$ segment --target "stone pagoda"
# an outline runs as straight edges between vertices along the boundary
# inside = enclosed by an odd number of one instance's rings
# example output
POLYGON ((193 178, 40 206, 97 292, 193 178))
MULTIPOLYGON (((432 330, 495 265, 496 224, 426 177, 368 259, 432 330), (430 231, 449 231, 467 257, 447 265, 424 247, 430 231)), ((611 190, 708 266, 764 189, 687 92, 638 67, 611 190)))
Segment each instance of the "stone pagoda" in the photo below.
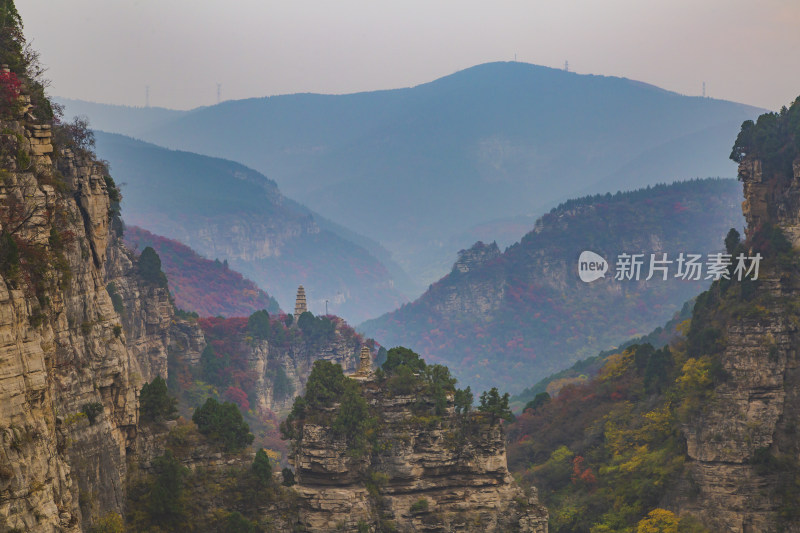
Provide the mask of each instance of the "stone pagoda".
POLYGON ((361 347, 360 356, 360 363, 357 371, 349 376, 350 377, 357 380, 362 381, 370 380, 373 376, 372 363, 372 356, 369 347, 365 345, 361 347))
POLYGON ((296 298, 295 308, 294 315, 296 321, 301 314, 308 311, 305 292, 304 288, 301 284, 298 288, 296 298))

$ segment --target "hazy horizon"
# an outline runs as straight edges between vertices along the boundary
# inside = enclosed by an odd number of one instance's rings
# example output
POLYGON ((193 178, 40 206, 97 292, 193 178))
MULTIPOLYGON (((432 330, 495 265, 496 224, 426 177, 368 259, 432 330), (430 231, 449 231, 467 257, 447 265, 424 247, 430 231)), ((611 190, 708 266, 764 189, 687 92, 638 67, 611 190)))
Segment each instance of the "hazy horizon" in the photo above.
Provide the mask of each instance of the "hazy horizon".
POLYGON ((59 97, 143 107, 148 85, 150 106, 184 110, 217 103, 217 83, 222 101, 306 92, 338 94, 415 86, 485 62, 515 60, 555 68, 564 68, 565 60, 576 73, 622 77, 647 83, 685 95, 701 95, 705 81, 707 96, 772 109, 791 103, 800 93, 800 71, 786 67, 786 57, 800 45, 800 4, 789 0, 769 0, 756 4, 740 0, 712 0, 699 4, 683 0, 655 5, 629 0, 609 0, 603 3, 581 0, 568 4, 506 0, 494 4, 446 0, 433 4, 415 1, 398 4, 378 4, 357 0, 331 4, 315 0, 285 3, 243 0, 234 6, 184 0, 166 3, 147 0, 108 3, 101 0, 77 0, 67 3, 20 2, 18 8, 24 20, 26 38, 38 49, 52 84, 49 92, 59 97))

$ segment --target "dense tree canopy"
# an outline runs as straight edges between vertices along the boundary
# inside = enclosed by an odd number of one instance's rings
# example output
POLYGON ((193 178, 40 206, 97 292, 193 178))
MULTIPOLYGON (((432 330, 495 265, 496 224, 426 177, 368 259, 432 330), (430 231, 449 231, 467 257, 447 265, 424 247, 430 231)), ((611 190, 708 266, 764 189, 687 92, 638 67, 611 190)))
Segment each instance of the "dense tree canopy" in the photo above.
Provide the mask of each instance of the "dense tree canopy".
POLYGON ((145 383, 141 389, 140 398, 140 415, 143 420, 152 422, 171 419, 175 417, 177 413, 177 399, 169 395, 166 381, 162 377, 158 376, 150 383, 145 383))
POLYGON ((254 436, 250 432, 248 424, 244 420, 236 404, 229 402, 220 403, 215 398, 208 398, 205 403, 193 412, 192 421, 197 425, 199 432, 219 442, 229 451, 235 451, 243 448, 253 442, 254 436))
POLYGON ((760 115, 756 122, 749 120, 743 122, 729 158, 738 163, 749 157, 758 158, 764 163, 764 172, 781 172, 787 177, 791 176, 792 170, 792 163, 800 153, 800 97, 793 102, 789 108, 783 107, 779 113, 767 113, 760 115))
POLYGON ((167 287, 167 280, 166 276, 161 269, 161 261, 158 255, 153 248, 148 246, 142 252, 139 258, 138 265, 140 276, 146 281, 156 286, 163 287, 167 287))

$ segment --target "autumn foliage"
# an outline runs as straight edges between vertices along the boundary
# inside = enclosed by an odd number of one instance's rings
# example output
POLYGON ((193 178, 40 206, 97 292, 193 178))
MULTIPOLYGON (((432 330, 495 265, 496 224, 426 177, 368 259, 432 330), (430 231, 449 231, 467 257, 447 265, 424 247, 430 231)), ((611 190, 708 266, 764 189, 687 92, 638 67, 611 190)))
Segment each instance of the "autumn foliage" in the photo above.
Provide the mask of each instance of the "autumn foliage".
POLYGON ((177 307, 184 310, 197 312, 201 316, 248 316, 256 310, 265 309, 273 314, 279 311, 277 302, 252 282, 230 268, 223 262, 206 259, 184 244, 151 233, 138 227, 133 226, 125 229, 125 240, 129 247, 141 250, 151 246, 161 259, 161 267, 167 275, 169 286, 177 307))

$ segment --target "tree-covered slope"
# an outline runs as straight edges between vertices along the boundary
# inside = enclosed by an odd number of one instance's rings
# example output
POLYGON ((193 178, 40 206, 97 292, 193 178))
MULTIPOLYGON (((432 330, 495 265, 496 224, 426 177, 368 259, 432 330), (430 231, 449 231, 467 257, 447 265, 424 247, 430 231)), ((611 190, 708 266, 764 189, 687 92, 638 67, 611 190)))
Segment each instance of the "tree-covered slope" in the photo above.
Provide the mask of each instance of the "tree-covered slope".
POLYGON ((153 248, 160 257, 162 268, 169 280, 170 291, 178 308, 186 311, 195 312, 204 317, 213 316, 248 316, 258 310, 265 309, 271 313, 278 313, 280 309, 277 301, 262 290, 253 282, 232 269, 224 262, 204 258, 182 243, 153 234, 136 226, 128 226, 125 231, 125 240, 127 245, 134 250, 143 250, 148 246, 153 248))
POLYGON ((516 392, 575 362, 663 324, 688 300, 711 282, 674 279, 675 264, 666 282, 657 277, 645 282, 650 253, 665 253, 674 261, 680 252, 706 254, 719 251, 721 239, 731 227, 741 227, 740 187, 735 181, 710 179, 663 185, 628 193, 600 195, 567 202, 541 218, 534 229, 501 254, 496 247, 479 244, 462 253, 452 272, 430 287, 423 296, 393 312, 362 324, 359 328, 385 346, 408 346, 431 360, 449 365, 459 379, 477 389, 499 386, 516 392), (607 259, 610 271, 605 278, 591 283, 581 282, 577 275, 578 257, 584 249, 596 252, 607 259), (614 264, 618 253, 646 253, 641 280, 614 281, 614 264))
POLYGON ((110 163, 118 182, 123 183, 123 208, 126 222, 188 245, 205 257, 228 261, 230 266, 255 282, 285 306, 293 305, 297 285, 306 286, 312 310, 323 313, 327 298, 330 311, 354 321, 359 321, 396 307, 404 298, 394 289, 392 279, 384 265, 362 247, 320 226, 310 211, 285 198, 274 182, 257 172, 234 162, 183 152, 169 150, 123 136, 97 132, 97 153, 110 163))
POLYGON ((756 116, 758 109, 732 102, 684 96, 628 79, 578 74, 517 62, 482 64, 412 88, 342 95, 296 94, 227 102, 181 114, 150 126, 116 119, 104 108, 81 107, 100 129, 127 133, 161 145, 236 160, 275 179, 285 193, 328 218, 384 244, 420 286, 419 291, 445 273, 451 252, 471 243, 450 239, 472 226, 502 217, 542 213, 561 201, 586 194, 629 189, 700 176, 734 176, 735 168, 725 156, 741 121, 756 116))
POLYGON ((550 513, 550 531, 557 533, 643 532, 796 531, 800 525, 800 445, 796 434, 800 423, 800 382, 798 375, 800 268, 800 98, 789 108, 744 123, 730 157, 739 162, 739 177, 744 186, 743 210, 747 223, 744 242, 731 232, 725 239, 725 251, 733 256, 760 257, 758 276, 738 279, 733 264, 727 271, 728 279, 722 278, 698 296, 690 318, 677 326, 681 337, 658 349, 648 344, 634 345, 605 357, 597 377, 563 387, 555 399, 540 395, 509 429, 509 466, 523 479, 537 486, 550 513))

